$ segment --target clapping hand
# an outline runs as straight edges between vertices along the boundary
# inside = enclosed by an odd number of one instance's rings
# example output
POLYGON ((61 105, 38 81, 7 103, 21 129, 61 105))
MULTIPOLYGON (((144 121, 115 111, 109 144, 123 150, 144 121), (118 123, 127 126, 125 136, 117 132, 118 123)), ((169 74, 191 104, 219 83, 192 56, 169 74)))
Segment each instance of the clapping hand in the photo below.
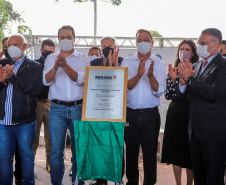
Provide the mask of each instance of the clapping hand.
POLYGON ((141 78, 143 75, 145 71, 145 60, 144 62, 143 58, 141 58, 138 69, 138 76, 141 78))
POLYGON ((152 60, 150 65, 149 68, 147 75, 148 79, 149 78, 153 75, 153 69, 155 61, 153 60, 152 60))
POLYGON ((119 47, 117 46, 115 46, 114 50, 114 54, 112 54, 112 50, 110 50, 108 57, 109 64, 111 67, 112 63, 112 61, 114 66, 118 66, 118 61, 119 47))
POLYGON ((171 81, 174 82, 176 80, 177 76, 177 67, 176 67, 173 69, 171 64, 169 64, 168 67, 168 71, 171 78, 171 81))
MULTIPOLYGON (((59 67, 65 68, 67 64, 67 60, 65 56, 64 52, 60 53, 59 52, 59 56, 58 54, 56 62, 59 67)), ((55 70, 57 67, 56 65, 56 67, 55 70)))
POLYGON ((2 65, 0 65, 0 82, 5 82, 5 81, 7 77, 6 70, 3 66, 2 68, 2 65))
POLYGON ((4 67, 6 71, 6 76, 7 74, 6 78, 8 79, 13 76, 15 72, 14 71, 14 65, 11 65, 11 67, 8 63, 7 65, 4 66, 6 67, 4 67))
POLYGON ((195 72, 192 68, 192 64, 190 63, 186 65, 186 63, 184 62, 180 62, 178 66, 179 74, 180 72, 180 77, 186 82, 188 78, 194 74, 195 72))

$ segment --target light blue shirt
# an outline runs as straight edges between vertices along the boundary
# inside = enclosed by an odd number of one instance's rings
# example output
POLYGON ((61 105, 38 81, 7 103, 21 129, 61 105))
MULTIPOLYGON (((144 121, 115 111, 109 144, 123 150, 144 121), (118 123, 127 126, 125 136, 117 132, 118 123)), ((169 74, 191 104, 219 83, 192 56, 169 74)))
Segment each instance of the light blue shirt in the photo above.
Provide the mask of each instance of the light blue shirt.
MULTIPOLYGON (((9 83, 7 88, 7 92, 5 104, 5 116, 3 120, 0 120, 0 124, 5 125, 16 125, 21 123, 12 123, 12 99, 13 89, 13 85, 10 83, 9 83)), ((14 69, 15 75, 16 75, 20 67, 24 60, 25 56, 25 55, 17 61, 15 62, 14 69)))

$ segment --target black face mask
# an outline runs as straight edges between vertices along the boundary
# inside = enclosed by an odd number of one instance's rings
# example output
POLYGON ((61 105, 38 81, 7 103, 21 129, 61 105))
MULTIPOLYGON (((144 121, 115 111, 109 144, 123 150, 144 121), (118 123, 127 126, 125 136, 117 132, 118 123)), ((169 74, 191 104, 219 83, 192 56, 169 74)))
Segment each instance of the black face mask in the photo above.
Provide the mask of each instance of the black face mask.
POLYGON ((49 52, 44 52, 46 53, 42 52, 42 56, 45 61, 47 57, 47 56, 53 52, 51 51, 47 51, 49 52))
POLYGON ((106 57, 108 57, 110 50, 112 50, 112 56, 114 52, 114 48, 106 47, 103 49, 102 48, 103 55, 106 57))
POLYGON ((8 53, 8 49, 3 49, 4 54, 6 58, 9 58, 10 57, 8 53))

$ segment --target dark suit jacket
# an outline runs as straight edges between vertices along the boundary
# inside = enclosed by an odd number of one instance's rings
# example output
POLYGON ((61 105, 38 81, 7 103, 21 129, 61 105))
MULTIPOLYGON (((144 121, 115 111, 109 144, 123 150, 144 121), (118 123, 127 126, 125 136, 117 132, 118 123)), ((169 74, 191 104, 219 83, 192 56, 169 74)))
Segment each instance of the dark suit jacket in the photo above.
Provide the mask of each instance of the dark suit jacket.
MULTIPOLYGON (((36 120, 36 98, 39 93, 40 93, 42 86, 42 67, 39 63, 29 59, 25 56, 24 60, 19 69, 17 73, 18 74, 15 74, 3 83, 0 83, 0 100, 1 104, 0 109, 0 119, 3 120, 5 116, 5 104, 7 93, 7 88, 9 83, 13 84, 12 99, 12 122, 15 123, 28 123, 32 122, 36 120)), ((4 60, 0 60, 0 64, 4 67, 7 63, 8 64, 12 65, 12 59, 2 59, 4 60)))
POLYGON ((198 75, 202 66, 202 61, 197 62, 193 65, 193 69, 196 71, 192 78, 190 76, 190 83, 187 87, 187 90, 191 97, 190 102, 190 112, 189 135, 193 132, 198 139, 203 140, 213 140, 217 141, 222 140, 226 140, 226 58, 222 57, 219 53, 209 64, 199 77, 198 75))

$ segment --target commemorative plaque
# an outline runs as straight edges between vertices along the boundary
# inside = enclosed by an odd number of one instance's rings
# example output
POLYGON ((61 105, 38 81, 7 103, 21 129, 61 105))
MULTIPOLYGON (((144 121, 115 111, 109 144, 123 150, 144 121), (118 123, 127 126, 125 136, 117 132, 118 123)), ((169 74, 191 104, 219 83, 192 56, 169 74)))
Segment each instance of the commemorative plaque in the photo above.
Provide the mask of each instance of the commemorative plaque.
POLYGON ((105 121, 122 122, 126 122, 126 113, 127 93, 127 89, 128 69, 125 67, 114 67, 92 66, 87 66, 86 69, 85 85, 84 92, 83 104, 82 115, 82 121, 105 121))

